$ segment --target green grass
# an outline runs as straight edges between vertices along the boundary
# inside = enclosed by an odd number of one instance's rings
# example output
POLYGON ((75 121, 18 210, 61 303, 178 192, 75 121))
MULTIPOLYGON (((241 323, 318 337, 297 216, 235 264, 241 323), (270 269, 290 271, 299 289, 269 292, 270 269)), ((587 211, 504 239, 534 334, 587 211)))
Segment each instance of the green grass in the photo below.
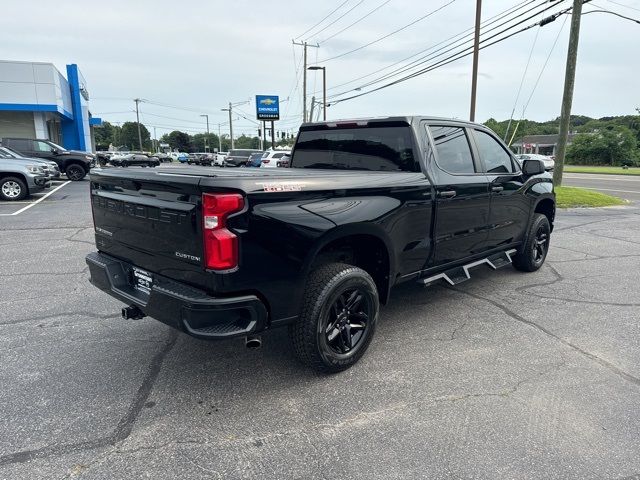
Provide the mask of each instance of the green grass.
POLYGON ((571 173, 583 173, 606 174, 631 175, 640 175, 640 168, 636 167, 630 167, 627 169, 623 169, 620 167, 594 166, 575 166, 565 165, 564 168, 564 172, 571 173))
POLYGON ((598 192, 586 189, 574 187, 562 187, 555 187, 556 199, 557 207, 561 208, 584 207, 601 207, 619 205, 623 205, 627 203, 625 200, 598 192))

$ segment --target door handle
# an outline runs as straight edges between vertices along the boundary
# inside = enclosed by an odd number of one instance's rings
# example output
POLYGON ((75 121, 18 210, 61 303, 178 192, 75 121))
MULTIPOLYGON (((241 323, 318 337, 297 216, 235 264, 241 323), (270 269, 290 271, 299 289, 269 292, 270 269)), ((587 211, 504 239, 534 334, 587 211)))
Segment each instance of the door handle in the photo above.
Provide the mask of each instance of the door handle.
POLYGON ((457 194, 458 193, 454 190, 449 190, 451 191, 442 191, 438 192, 438 196, 444 198, 452 198, 456 196, 457 194))
POLYGON ((498 193, 503 191, 504 189, 504 187, 502 186, 494 186, 491 188, 492 192, 494 192, 498 193))

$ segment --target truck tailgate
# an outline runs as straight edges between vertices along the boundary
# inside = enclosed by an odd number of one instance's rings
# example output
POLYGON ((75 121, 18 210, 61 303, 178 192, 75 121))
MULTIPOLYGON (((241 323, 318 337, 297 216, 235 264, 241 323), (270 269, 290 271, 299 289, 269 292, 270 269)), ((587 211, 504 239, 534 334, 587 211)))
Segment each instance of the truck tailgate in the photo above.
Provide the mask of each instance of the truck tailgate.
POLYGON ((201 193, 199 187, 199 176, 168 175, 155 179, 142 172, 105 171, 91 173, 91 197, 95 228, 96 244, 99 250, 131 263, 143 269, 196 285, 206 283, 205 271, 202 266, 202 227, 199 214, 201 193))

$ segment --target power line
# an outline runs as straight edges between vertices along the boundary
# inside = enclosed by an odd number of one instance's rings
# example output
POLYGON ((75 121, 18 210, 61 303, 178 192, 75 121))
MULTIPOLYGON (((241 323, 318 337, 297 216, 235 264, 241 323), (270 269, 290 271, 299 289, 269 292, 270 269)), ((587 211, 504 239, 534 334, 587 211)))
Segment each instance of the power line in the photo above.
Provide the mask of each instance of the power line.
MULTIPOLYGON (((606 13, 611 14, 630 21, 640 24, 640 20, 635 19, 618 13, 616 12, 604 9, 600 9, 596 10, 592 10, 585 12, 581 14, 584 15, 592 13, 606 13)), ((591 5, 598 6, 594 4, 593 4, 591 5)))
MULTIPOLYGON (((423 53, 427 52, 458 37, 463 36, 474 30, 472 27, 448 38, 406 57, 387 66, 364 75, 355 78, 346 82, 341 83, 328 88, 329 91, 338 89, 338 88, 355 82, 364 78, 370 77, 390 68, 400 64, 423 53)), ((525 0, 525 1, 510 8, 482 22, 482 25, 486 27, 496 22, 518 10, 528 4, 534 3, 539 0, 525 0)), ((416 62, 414 61, 402 67, 403 68, 416 62)), ((424 56, 415 61, 417 61, 425 58, 424 56)), ((453 42, 454 43, 462 39, 458 39, 453 42)), ((312 92, 316 94, 320 92, 312 92)))
POLYGON ((517 105, 526 76, 537 40, 539 36, 540 29, 537 29, 528 57, 519 86, 517 92, 513 107, 507 127, 505 133, 504 137, 504 141, 506 141, 517 105))
MULTIPOLYGON (((527 109, 529 104, 532 99, 541 78, 545 70, 553 52, 557 44, 566 23, 568 17, 565 16, 562 24, 559 30, 537 78, 535 82, 531 92, 526 102, 523 107, 522 114, 520 119, 517 123, 512 135, 509 141, 508 145, 511 146, 516 134, 519 125, 523 120, 527 109)), ((507 135, 505 132, 505 142, 507 135)))
POLYGON ((348 29, 352 27, 369 16, 374 13, 382 7, 389 3, 392 0, 385 0, 385 1, 354 22, 330 36, 319 42, 320 44, 324 43, 342 33, 348 29))
POLYGON ((200 121, 190 120, 173 117, 156 114, 153 113, 145 112, 145 115, 150 115, 156 117, 173 120, 175 120, 188 123, 202 124, 204 122, 200 121))
POLYGON ((350 0, 346 0, 339 5, 321 20, 301 34, 301 35, 296 36, 295 39, 299 39, 306 35, 309 32, 321 24, 327 19, 331 16, 349 1, 350 0))
MULTIPOLYGON (((361 0, 348 10, 342 14, 341 13, 341 18, 343 18, 346 16, 357 7, 365 1, 361 0)), ((329 23, 324 27, 318 31, 313 34, 314 37, 333 25, 333 23, 329 23)))
POLYGON ((613 0, 606 0, 607 2, 620 6, 633 10, 640 12, 640 8, 637 8, 629 5, 623 4, 613 0))
MULTIPOLYGON (((431 53, 413 61, 404 66, 399 68, 380 77, 363 84, 354 89, 331 95, 331 99, 347 94, 353 91, 368 87, 392 78, 416 68, 457 49, 463 47, 465 43, 472 41, 472 37, 465 40, 464 37, 455 41, 445 45, 431 53), (461 44, 457 45, 454 44, 461 42, 461 44)), ((516 17, 505 21, 483 32, 482 35, 486 34, 502 27, 536 9, 541 7, 546 3, 552 2, 555 0, 546 0, 541 4, 537 5, 521 13, 516 17)), ((533 18, 552 7, 551 5, 511 25, 494 35, 481 41, 480 43, 485 42, 533 18)), ((472 44, 462 51, 474 48, 472 44)))
POLYGON ((413 21, 401 27, 396 30, 374 40, 366 44, 351 50, 335 56, 320 60, 319 63, 325 63, 332 60, 343 57, 350 54, 368 47, 402 31, 409 27, 414 25, 419 22, 429 17, 450 5, 457 0, 450 0, 449 2, 435 9, 413 21))
MULTIPOLYGON (((446 58, 403 77, 366 92, 338 99, 331 102, 332 105, 338 103, 364 96, 408 80, 451 63, 474 53, 469 50, 473 47, 468 47, 460 51, 453 54, 446 58)), ((518 30, 511 33, 490 43, 481 46, 480 49, 483 49, 508 39, 533 27, 545 25, 549 23, 559 16, 571 10, 569 7, 568 9, 558 12, 547 18, 518 30)), ((488 38, 481 40, 481 44, 485 43, 495 38, 530 19, 530 17, 497 33, 488 38)))

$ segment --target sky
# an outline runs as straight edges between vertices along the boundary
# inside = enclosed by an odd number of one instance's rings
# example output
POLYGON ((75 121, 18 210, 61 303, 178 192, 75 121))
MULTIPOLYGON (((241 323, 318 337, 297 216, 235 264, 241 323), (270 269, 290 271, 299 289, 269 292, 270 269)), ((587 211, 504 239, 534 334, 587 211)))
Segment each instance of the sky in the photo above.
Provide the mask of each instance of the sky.
MULTIPOLYGON (((302 47, 293 45, 292 39, 320 44, 318 48, 308 47, 308 64, 325 66, 330 100, 366 92, 364 84, 406 64, 391 65, 428 48, 432 56, 439 43, 474 27, 475 0, 327 0, 323 1, 191 0, 182 1, 110 0, 99 2, 61 0, 2 0, 4 24, 0 32, 0 59, 51 62, 65 75, 65 64, 77 63, 88 84, 91 114, 112 122, 135 121, 133 98, 148 100, 140 104, 141 120, 158 137, 175 129, 193 133, 205 131, 205 114, 209 115, 211 132, 227 132, 228 113, 220 110, 233 101, 234 107, 234 133, 256 134, 255 94, 280 95, 281 121, 276 122, 276 130, 294 130, 300 123, 302 115, 302 47)), ((480 51, 476 120, 507 119, 512 115, 542 121, 559 117, 570 21, 566 14, 542 28, 536 27, 480 51)), ((595 117, 631 114, 640 106, 640 57, 637 53, 640 25, 606 13, 583 15, 572 113, 595 117)), ((404 82, 355 99, 333 104, 327 110, 327 119, 413 114, 463 118, 469 117, 472 61, 470 56, 404 82)), ((543 0, 485 0, 482 9, 483 22, 520 4, 513 17, 543 0)), ((584 7, 584 11, 603 8, 640 20, 640 0, 599 0, 584 7)), ((308 94, 322 100, 322 73, 309 71, 308 94)), ((556 0, 550 13, 571 6, 570 0, 556 0)), ((520 25, 520 29, 540 20, 542 14, 520 25)))

